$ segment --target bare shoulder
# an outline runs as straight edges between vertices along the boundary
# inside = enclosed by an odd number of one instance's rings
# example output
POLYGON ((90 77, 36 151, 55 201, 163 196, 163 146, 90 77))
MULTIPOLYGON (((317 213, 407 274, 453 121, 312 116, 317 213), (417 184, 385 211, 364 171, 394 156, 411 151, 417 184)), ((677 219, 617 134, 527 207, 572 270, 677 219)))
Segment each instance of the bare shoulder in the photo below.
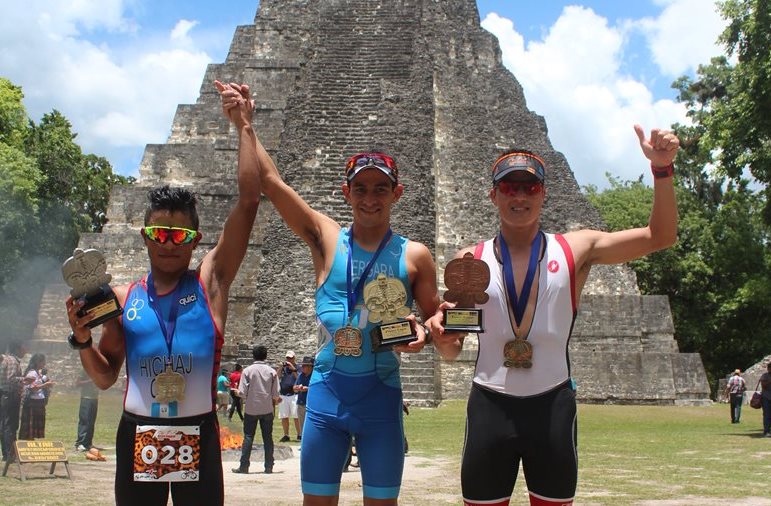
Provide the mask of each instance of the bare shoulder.
POLYGON ((431 252, 426 245, 420 242, 408 240, 407 244, 406 255, 407 262, 414 265, 419 268, 425 267, 426 268, 433 268, 434 265, 433 256, 431 252))

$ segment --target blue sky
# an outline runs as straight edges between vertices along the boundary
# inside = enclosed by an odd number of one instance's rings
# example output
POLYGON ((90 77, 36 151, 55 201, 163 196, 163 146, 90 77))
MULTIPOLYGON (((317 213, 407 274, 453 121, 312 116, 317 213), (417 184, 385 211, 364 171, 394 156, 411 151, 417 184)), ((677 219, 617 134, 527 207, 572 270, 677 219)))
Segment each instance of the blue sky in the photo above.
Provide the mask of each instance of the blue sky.
MULTIPOLYGON (((723 52, 714 42, 725 25, 710 0, 638 0, 634 2, 607 0, 477 0, 483 27, 499 37, 504 63, 522 84, 529 108, 546 118, 552 144, 566 155, 579 183, 605 186, 606 171, 628 180, 647 172, 631 125, 637 122, 647 128, 685 121, 684 111, 670 85, 678 75, 693 73, 698 65, 723 52)), ((232 0, 226 3, 197 0, 28 0, 5 4, 0 22, 0 75, 23 87, 26 108, 33 121, 55 108, 69 117, 83 150, 107 157, 119 173, 136 176, 145 144, 166 142, 177 104, 196 102, 206 64, 224 61, 236 25, 252 23, 258 6, 255 0, 232 0)))

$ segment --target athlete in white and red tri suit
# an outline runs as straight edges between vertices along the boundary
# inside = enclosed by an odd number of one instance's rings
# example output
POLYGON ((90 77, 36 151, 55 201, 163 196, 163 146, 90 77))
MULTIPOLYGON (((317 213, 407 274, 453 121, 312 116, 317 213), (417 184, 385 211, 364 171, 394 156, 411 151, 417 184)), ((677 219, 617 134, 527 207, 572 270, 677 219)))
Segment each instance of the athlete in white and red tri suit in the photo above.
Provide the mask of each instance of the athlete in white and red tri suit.
POLYGON ((79 316, 83 302, 69 297, 66 303, 72 332, 69 338, 71 346, 78 349, 83 367, 99 389, 106 389, 115 384, 125 359, 127 375, 127 389, 116 441, 115 501, 117 505, 165 506, 171 493, 174 504, 217 506, 225 503, 218 422, 214 408, 216 381, 227 316, 229 289, 245 255, 261 196, 259 161, 256 154, 259 144, 251 125, 254 102, 225 86, 215 81, 218 89, 242 106, 224 112, 236 126, 239 140, 238 175, 238 198, 226 220, 216 245, 205 255, 195 270, 190 269, 191 255, 201 239, 195 196, 187 189, 164 186, 150 191, 141 234, 149 257, 149 273, 135 283, 113 287, 124 315, 104 322, 100 342, 94 346, 88 325, 94 315, 79 316))
MULTIPOLYGON (((508 506, 521 460, 532 506, 572 505, 577 483, 576 422, 576 393, 570 370, 568 343, 582 290, 592 265, 623 263, 675 244, 677 233, 677 211, 673 182, 673 163, 680 141, 670 131, 652 130, 648 139, 638 124, 635 128, 643 154, 650 161, 654 179, 654 201, 648 226, 611 233, 594 230, 580 230, 560 235, 541 232, 540 218, 545 196, 545 167, 542 159, 529 151, 515 150, 504 154, 493 164, 490 198, 499 212, 500 232, 494 239, 460 250, 455 258, 471 253, 490 267, 489 300, 479 307, 483 310, 485 331, 479 334, 479 350, 467 411, 467 422, 461 474, 464 505, 508 506)), ((445 301, 427 323, 439 353, 452 360, 460 353, 465 335, 444 330, 443 309, 454 305, 445 301)))

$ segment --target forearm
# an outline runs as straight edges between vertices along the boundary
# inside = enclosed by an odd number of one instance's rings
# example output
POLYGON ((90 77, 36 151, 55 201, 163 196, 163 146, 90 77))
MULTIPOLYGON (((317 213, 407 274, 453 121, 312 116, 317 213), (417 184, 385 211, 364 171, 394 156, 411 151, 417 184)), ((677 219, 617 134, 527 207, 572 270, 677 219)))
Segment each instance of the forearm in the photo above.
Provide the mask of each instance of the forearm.
POLYGON ((671 246, 677 241, 678 212, 673 181, 673 177, 665 178, 654 178, 654 199, 649 222, 649 226, 651 237, 654 241, 659 249, 671 246))
POLYGON ((100 352, 94 345, 90 347, 79 351, 81 362, 84 369, 96 386, 103 390, 110 388, 117 380, 121 364, 116 368, 105 355, 100 352))
POLYGON ((260 169, 261 161, 258 154, 261 147, 260 142, 250 124, 239 127, 238 175, 239 202, 248 206, 252 206, 256 208, 259 204, 261 193, 261 186, 260 169))

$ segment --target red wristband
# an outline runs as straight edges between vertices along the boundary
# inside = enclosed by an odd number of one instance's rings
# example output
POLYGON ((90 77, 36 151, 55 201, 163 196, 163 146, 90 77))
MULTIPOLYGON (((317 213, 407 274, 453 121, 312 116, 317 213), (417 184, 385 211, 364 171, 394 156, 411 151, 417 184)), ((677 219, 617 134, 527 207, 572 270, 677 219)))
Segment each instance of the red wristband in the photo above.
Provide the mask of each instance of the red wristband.
POLYGON ((672 162, 668 166, 662 167, 656 167, 651 163, 651 170, 653 175, 655 179, 658 179, 672 177, 674 173, 674 166, 672 162))

